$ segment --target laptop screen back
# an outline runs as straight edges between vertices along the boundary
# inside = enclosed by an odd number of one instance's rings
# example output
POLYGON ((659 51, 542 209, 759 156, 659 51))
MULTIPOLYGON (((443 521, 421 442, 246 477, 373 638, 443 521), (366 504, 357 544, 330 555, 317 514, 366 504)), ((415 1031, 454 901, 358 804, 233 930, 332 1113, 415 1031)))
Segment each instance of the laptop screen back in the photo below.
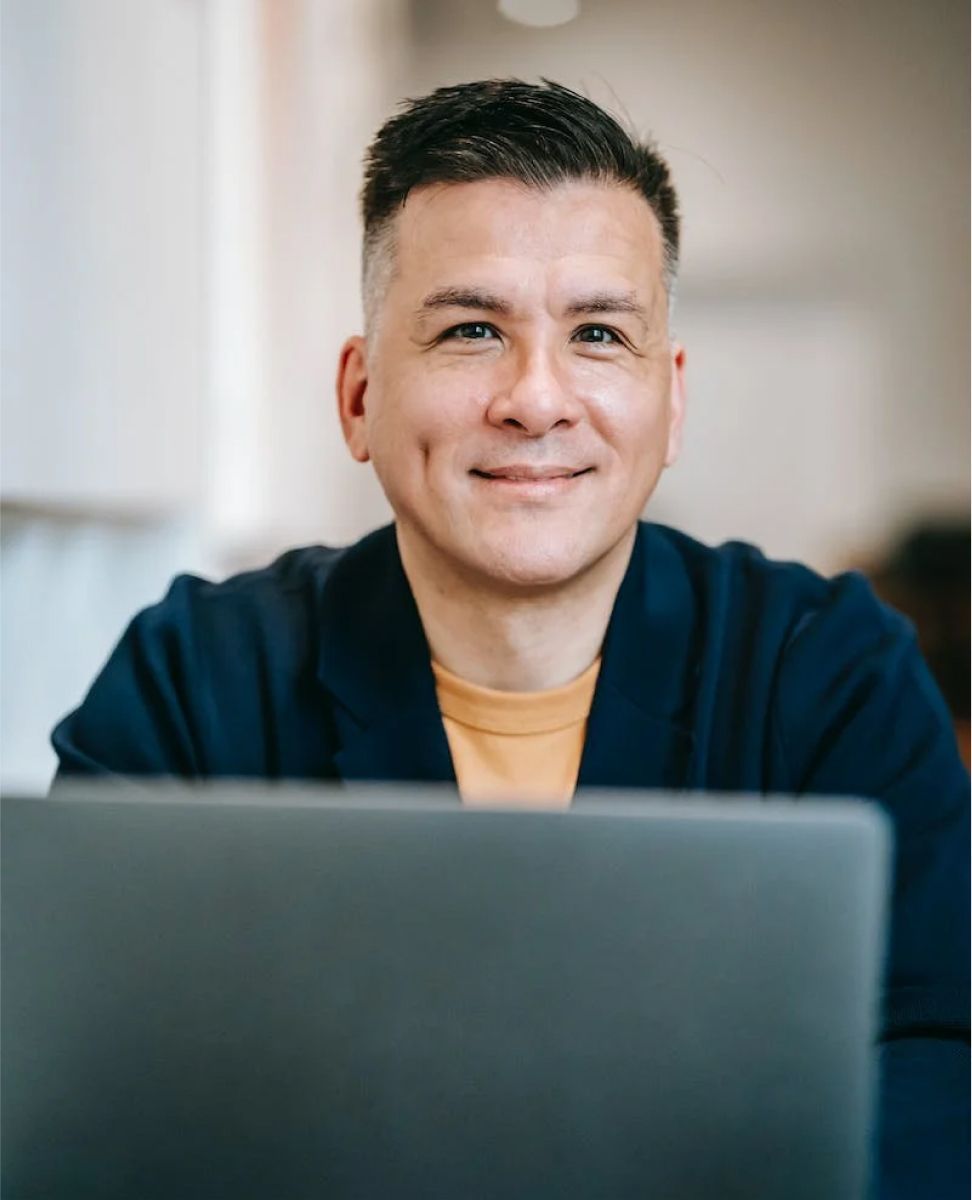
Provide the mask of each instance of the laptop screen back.
POLYGON ((3 1115, 5 1196, 196 1197, 627 1197, 857 1200, 865 1188, 874 1031, 888 847, 882 819, 865 805, 588 799, 566 813, 467 811, 422 792, 334 797, 269 789, 181 793, 121 788, 5 803, 3 815, 3 1115))

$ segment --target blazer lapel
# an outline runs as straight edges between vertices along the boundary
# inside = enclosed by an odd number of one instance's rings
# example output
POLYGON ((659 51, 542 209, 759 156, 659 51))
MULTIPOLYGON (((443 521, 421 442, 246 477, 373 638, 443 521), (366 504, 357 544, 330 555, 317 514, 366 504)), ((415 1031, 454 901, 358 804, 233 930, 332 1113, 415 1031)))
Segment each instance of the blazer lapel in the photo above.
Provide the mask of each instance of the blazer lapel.
MULTIPOLYGON (((399 556, 394 526, 388 525, 345 551, 324 582, 319 601, 318 681, 331 693, 338 744, 333 760, 343 780, 456 781, 437 700, 426 638, 399 556)), ((675 788, 684 786, 694 738, 685 720, 696 627, 694 593, 675 550, 641 522, 607 631, 578 779, 578 787, 675 788)))
POLYGON ((685 717, 690 683, 695 604, 692 589, 675 551, 645 523, 639 524, 631 559, 617 596, 602 651, 602 664, 593 700, 578 780, 578 788, 600 787, 676 789, 685 785, 694 739, 685 717))
POLYGON ((319 682, 332 694, 339 747, 333 758, 341 779, 356 780, 456 782, 450 753, 439 710, 426 637, 399 556, 394 526, 388 525, 346 550, 327 578, 319 602, 320 640, 317 673, 319 682))

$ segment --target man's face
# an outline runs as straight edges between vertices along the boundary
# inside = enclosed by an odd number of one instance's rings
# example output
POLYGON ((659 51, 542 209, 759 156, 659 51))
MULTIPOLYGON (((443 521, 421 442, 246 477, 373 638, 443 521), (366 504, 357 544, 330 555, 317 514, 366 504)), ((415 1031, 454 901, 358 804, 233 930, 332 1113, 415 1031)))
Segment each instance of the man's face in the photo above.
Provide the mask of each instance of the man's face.
POLYGON ((396 515, 400 535, 429 561, 497 585, 519 587, 564 584, 600 561, 629 535, 664 467, 676 458, 682 411, 682 351, 669 343, 660 228, 645 200, 630 188, 576 181, 543 192, 504 180, 424 187, 411 193, 397 221, 392 279, 376 308, 376 323, 367 344, 353 337, 343 350, 338 385, 342 424, 350 449, 360 462, 370 458, 396 515))

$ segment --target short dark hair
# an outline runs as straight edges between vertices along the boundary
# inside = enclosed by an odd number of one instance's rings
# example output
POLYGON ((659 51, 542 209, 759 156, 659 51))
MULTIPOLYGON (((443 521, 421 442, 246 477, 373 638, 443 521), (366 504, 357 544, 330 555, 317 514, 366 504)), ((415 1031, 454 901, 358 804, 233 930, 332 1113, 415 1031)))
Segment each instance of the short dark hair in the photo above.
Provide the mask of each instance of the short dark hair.
POLYGON ((575 91, 548 79, 534 85, 517 79, 490 79, 439 88, 423 97, 402 102, 401 110, 381 127, 366 154, 361 206, 364 229, 364 271, 367 279, 369 260, 410 192, 423 185, 505 178, 543 189, 575 178, 618 183, 634 188, 645 198, 661 226, 666 286, 671 287, 677 265, 679 246, 679 218, 677 198, 667 164, 650 142, 635 139, 604 109, 575 91))

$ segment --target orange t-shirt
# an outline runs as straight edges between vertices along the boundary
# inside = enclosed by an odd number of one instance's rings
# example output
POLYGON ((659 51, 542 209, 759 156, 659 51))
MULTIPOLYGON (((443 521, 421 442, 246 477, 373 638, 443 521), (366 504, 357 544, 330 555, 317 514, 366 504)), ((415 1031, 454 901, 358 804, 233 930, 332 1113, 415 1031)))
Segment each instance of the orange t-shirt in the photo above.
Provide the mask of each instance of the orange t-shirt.
POLYGON ((485 688, 467 682, 433 661, 437 695, 463 803, 477 805, 522 803, 533 807, 568 808, 573 795, 584 743, 587 721, 600 665, 600 657, 584 673, 564 686, 539 692, 508 692, 485 688))

